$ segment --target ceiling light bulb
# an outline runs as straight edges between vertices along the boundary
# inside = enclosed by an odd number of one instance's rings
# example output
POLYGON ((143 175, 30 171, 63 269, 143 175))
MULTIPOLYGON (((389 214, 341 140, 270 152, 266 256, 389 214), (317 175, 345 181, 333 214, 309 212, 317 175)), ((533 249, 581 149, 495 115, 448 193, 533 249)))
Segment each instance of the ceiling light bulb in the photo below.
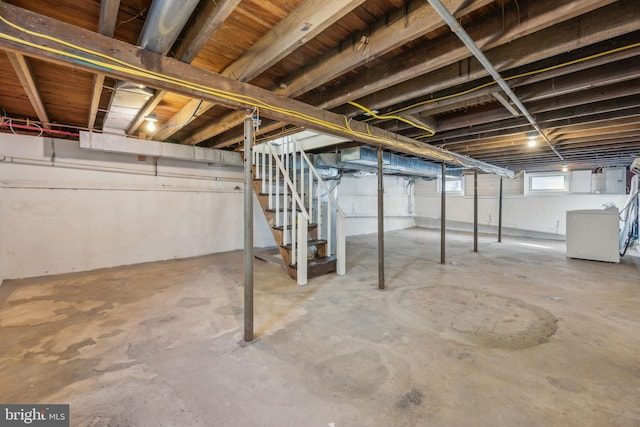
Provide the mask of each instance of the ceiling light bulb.
POLYGON ((154 114, 150 114, 144 118, 147 123, 146 128, 149 132, 155 131, 156 127, 155 124, 158 120, 156 115, 154 114))
POLYGON ((569 167, 570 166, 566 163, 562 164, 562 170, 563 172, 567 172, 569 167))
POLYGON ((528 144, 529 147, 535 147, 537 145, 537 141, 534 139, 529 139, 528 144))

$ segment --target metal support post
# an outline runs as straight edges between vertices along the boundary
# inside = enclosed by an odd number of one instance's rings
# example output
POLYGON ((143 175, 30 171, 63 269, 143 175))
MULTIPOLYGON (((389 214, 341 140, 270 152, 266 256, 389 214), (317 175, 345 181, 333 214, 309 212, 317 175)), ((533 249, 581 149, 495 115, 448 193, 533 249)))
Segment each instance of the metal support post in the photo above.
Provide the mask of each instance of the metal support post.
POLYGON ((253 341, 253 256, 253 190, 251 156, 254 131, 252 116, 249 113, 244 120, 244 147, 245 165, 244 176, 245 180, 244 203, 244 268, 245 272, 244 289, 244 342, 247 343, 253 341))
POLYGON ((441 259, 440 263, 445 265, 445 249, 446 227, 446 165, 443 161, 441 169, 441 259))
POLYGON ((477 170, 474 170, 474 252, 478 252, 478 177, 477 170))
POLYGON ((378 171, 378 213, 377 211, 378 219, 378 289, 381 290, 385 289, 384 276, 384 211, 383 188, 383 152, 382 147, 378 147, 377 153, 378 171))
POLYGON ((498 242, 501 242, 502 238, 502 226, 503 204, 503 178, 501 175, 500 179, 499 190, 499 203, 498 224, 498 242))

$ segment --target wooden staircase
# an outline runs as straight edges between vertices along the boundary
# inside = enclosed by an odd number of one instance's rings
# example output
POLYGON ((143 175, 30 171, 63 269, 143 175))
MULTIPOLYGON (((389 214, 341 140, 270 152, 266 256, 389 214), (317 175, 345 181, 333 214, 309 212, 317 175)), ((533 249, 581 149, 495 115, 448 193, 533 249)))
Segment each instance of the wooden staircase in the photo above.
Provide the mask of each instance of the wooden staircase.
POLYGON ((337 202, 303 151, 295 141, 288 137, 277 145, 273 142, 263 143, 255 146, 253 160, 254 170, 254 189, 278 247, 283 263, 291 278, 295 279, 301 285, 306 284, 308 279, 333 272, 344 275, 345 265, 344 215, 337 202), (332 216, 336 218, 332 228, 332 216))

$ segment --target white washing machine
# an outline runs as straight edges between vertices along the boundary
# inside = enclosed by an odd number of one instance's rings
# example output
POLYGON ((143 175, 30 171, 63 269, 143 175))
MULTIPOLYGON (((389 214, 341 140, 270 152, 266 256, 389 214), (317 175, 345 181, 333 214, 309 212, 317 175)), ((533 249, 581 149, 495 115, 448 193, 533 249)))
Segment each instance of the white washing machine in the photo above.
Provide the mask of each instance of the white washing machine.
POLYGON ((619 246, 619 211, 616 207, 604 209, 567 211, 566 226, 566 239, 567 257, 591 260, 620 263, 619 246))

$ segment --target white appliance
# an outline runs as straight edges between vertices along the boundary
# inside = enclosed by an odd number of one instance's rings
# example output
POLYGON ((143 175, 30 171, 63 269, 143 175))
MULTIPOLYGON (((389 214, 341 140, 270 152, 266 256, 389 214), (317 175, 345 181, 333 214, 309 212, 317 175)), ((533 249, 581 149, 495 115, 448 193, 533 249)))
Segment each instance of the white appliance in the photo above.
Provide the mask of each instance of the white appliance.
POLYGON ((581 210, 567 211, 566 225, 566 239, 567 257, 618 263, 620 262, 619 245, 619 212, 616 207, 597 210, 581 210))

